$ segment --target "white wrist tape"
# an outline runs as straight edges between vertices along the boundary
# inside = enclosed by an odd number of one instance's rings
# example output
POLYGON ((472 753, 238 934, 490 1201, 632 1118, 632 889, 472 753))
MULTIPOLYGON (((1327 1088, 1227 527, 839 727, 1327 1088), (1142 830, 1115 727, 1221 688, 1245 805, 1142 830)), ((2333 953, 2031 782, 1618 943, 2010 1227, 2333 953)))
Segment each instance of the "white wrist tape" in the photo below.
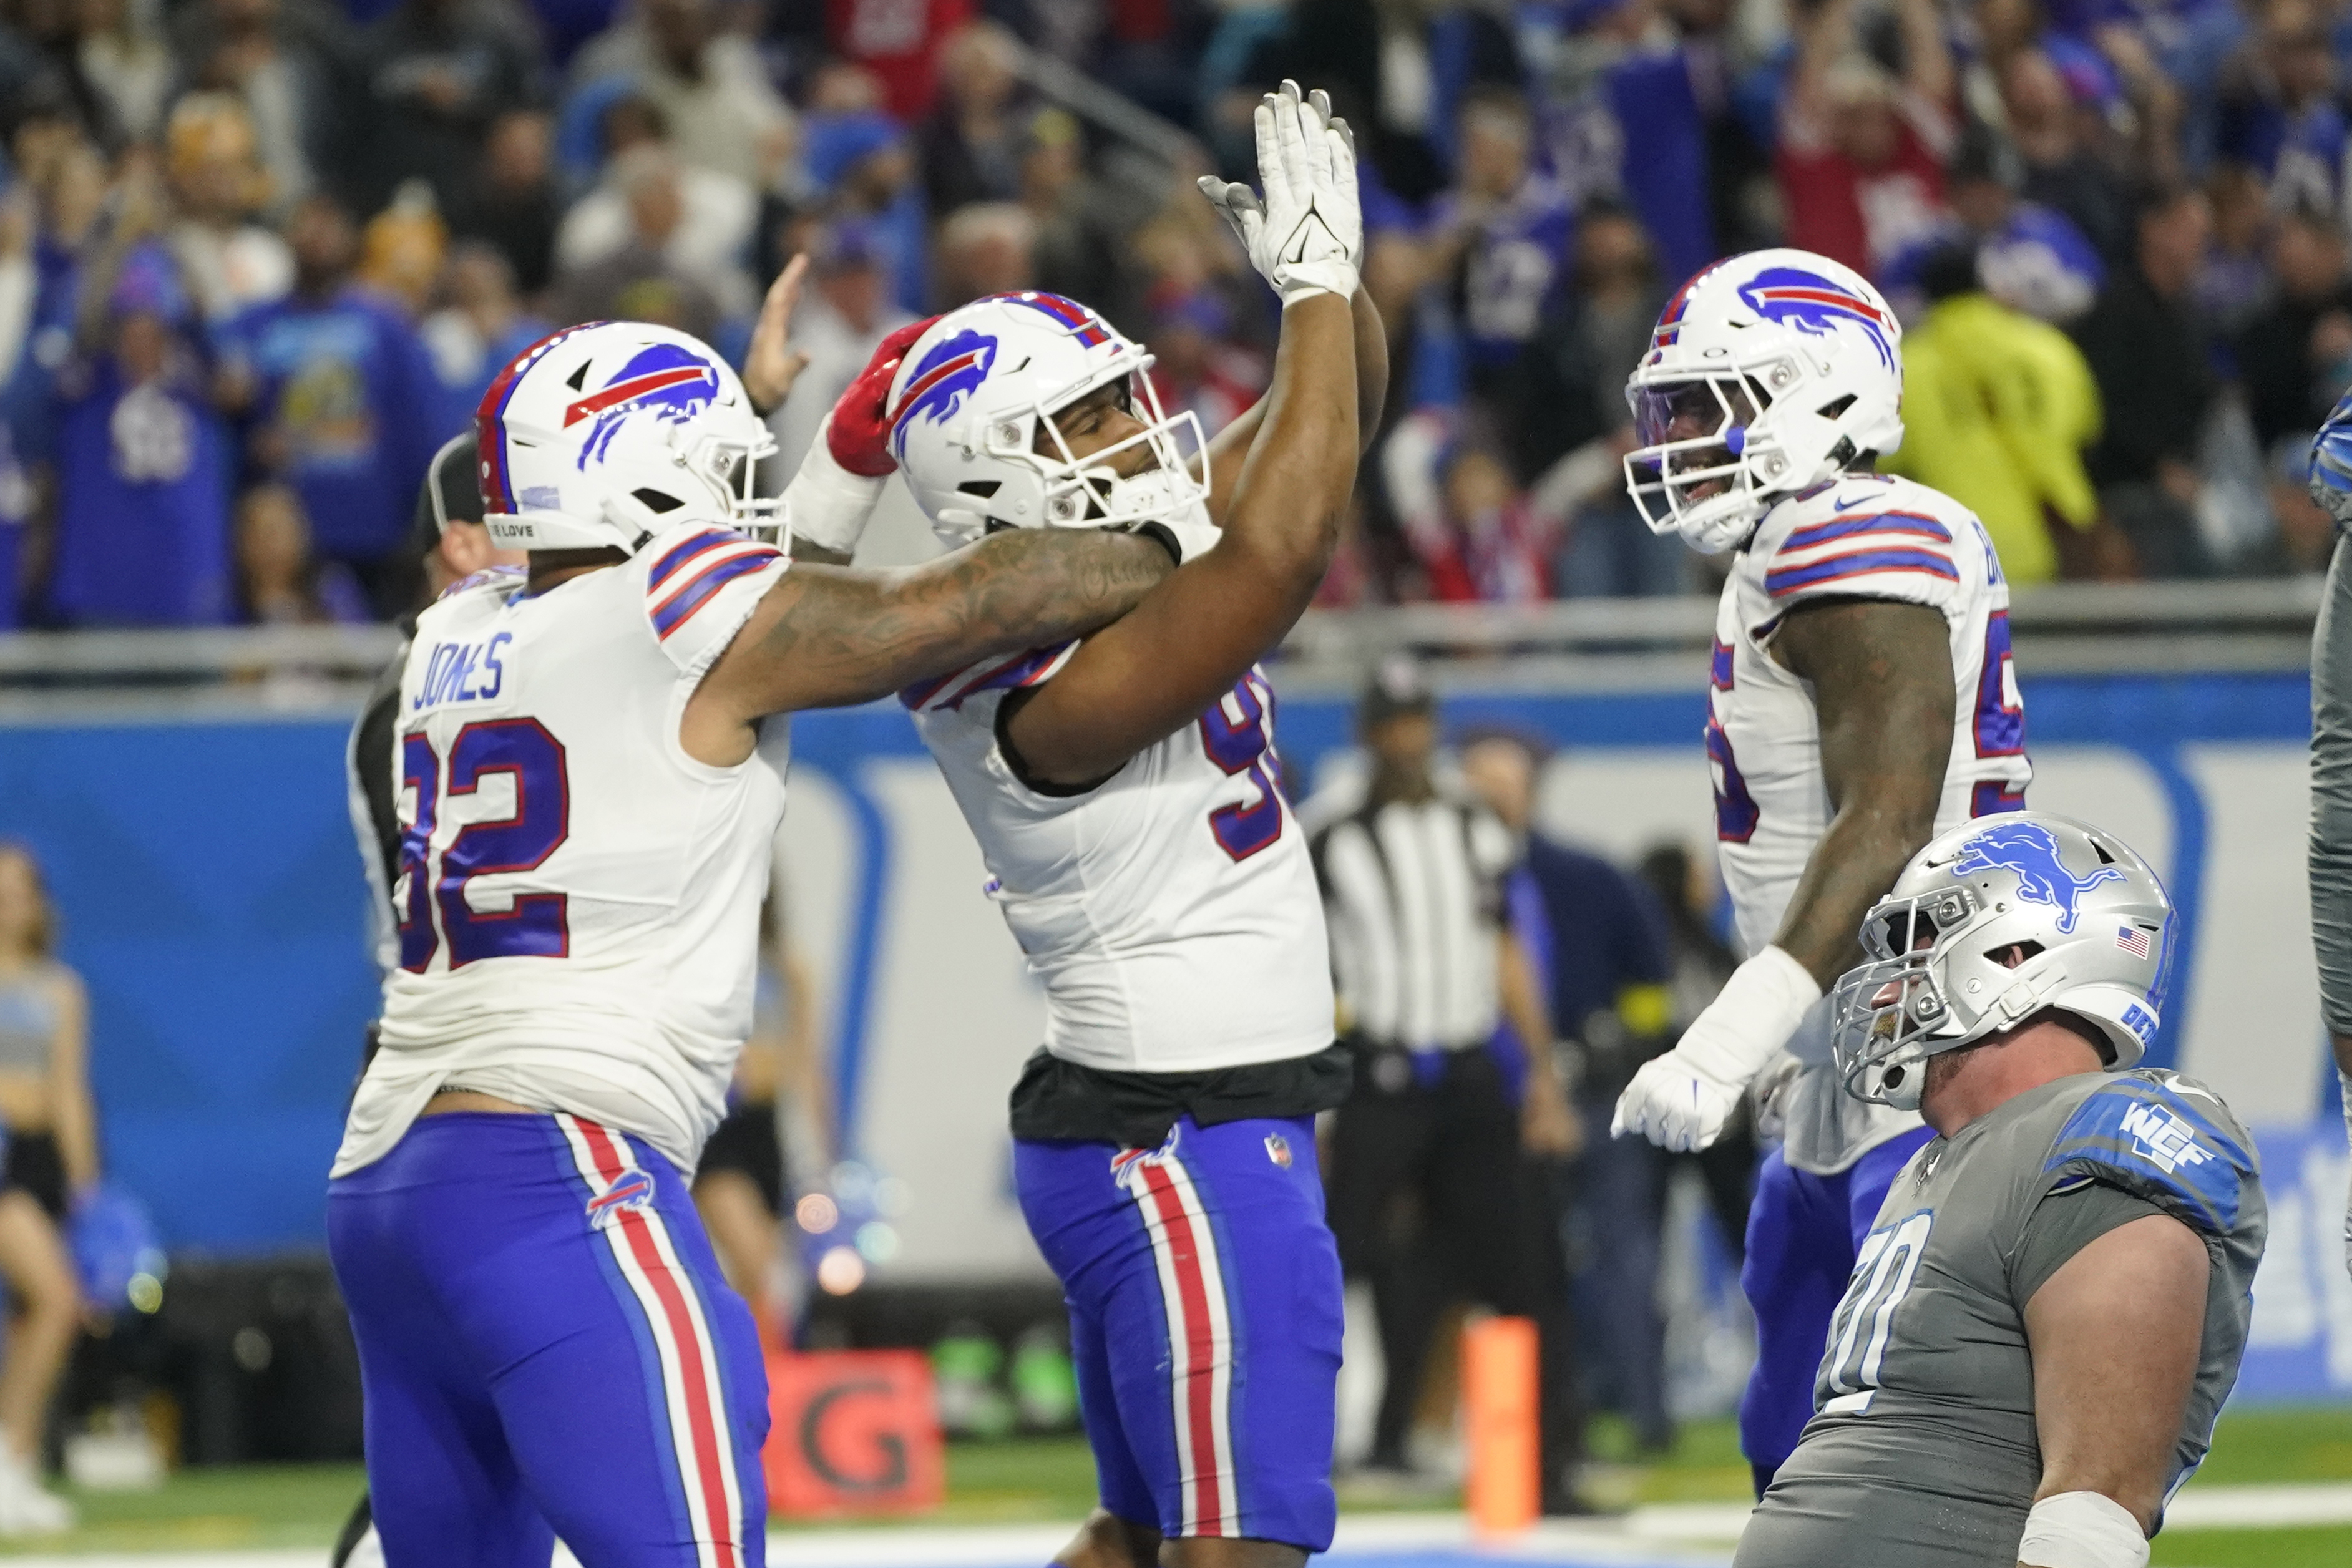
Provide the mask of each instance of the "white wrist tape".
POLYGON ((2149 1546, 2136 1518, 2126 1509, 2101 1493, 2074 1490, 2044 1499, 2032 1506, 2018 1552, 2018 1562, 2032 1568, 2144 1568, 2149 1559, 2149 1546))
POLYGON ((793 537, 845 555, 853 553, 880 497, 887 476, 864 477, 843 468, 832 456, 828 438, 831 416, 828 413, 800 468, 783 493, 783 515, 793 537))
POLYGON ((1724 1084, 1743 1086, 1759 1073, 1794 1033, 1808 1010, 1821 999, 1822 990, 1805 967, 1778 946, 1769 946, 1736 969, 1717 998, 1677 1043, 1675 1053, 1724 1084))

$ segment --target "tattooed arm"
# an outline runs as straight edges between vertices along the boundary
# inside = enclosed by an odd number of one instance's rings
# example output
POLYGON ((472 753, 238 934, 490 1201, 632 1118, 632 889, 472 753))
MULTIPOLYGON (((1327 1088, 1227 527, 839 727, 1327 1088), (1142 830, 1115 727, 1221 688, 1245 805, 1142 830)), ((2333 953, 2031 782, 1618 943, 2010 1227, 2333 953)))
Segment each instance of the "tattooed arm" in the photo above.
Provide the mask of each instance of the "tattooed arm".
POLYGON ((1908 860, 1931 840, 1954 736, 1957 691, 1946 619, 1933 608, 1885 601, 1832 600, 1792 610, 1772 645, 1777 661, 1814 685, 1824 780, 1834 816, 1811 854, 1775 941, 1826 989, 1862 956, 1856 934, 1871 905, 1888 891, 1908 860))
POLYGON ((715 766, 743 761, 756 743, 758 720, 772 713, 858 703, 888 694, 921 678, 998 653, 1065 640, 1097 629, 1124 613, 1173 568, 1165 550, 1148 538, 1088 530, 1024 530, 997 536, 920 567, 881 572, 797 562, 770 591, 688 700, 680 737, 690 757, 715 766))

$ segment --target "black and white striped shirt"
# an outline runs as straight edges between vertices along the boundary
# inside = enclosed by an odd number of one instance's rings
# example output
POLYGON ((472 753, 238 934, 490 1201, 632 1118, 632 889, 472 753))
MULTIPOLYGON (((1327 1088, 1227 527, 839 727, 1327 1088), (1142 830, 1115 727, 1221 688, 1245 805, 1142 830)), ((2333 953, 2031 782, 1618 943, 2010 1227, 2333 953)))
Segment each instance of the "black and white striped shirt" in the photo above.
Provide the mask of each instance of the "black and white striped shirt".
POLYGON ((1472 1049, 1488 1041, 1500 1017, 1497 945, 1504 922, 1503 878, 1517 858, 1513 837, 1489 811, 1475 803, 1444 797, 1417 804, 1397 802, 1359 809, 1317 833, 1312 849, 1326 905, 1336 988, 1348 1030, 1362 1044, 1421 1051, 1472 1049))

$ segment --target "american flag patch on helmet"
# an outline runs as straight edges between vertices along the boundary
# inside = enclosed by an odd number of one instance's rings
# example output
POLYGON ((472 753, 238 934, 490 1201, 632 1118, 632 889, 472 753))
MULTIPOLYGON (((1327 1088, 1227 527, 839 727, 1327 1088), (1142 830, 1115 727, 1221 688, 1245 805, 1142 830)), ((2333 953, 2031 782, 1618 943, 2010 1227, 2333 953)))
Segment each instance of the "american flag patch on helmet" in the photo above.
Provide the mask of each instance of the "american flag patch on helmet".
POLYGON ((2136 957, 2144 959, 2149 957, 2151 951, 2151 938, 2147 932, 2135 925, 2125 925, 2118 927, 2115 944, 2117 947, 2136 957))

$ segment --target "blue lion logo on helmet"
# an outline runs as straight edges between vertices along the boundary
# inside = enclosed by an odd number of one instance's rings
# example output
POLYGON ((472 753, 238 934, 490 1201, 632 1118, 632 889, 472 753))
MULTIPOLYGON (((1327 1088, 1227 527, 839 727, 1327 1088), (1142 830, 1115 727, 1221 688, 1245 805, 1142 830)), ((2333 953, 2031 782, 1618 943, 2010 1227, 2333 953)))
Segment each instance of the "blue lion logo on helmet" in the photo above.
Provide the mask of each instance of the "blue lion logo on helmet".
POLYGON ((2016 875, 2020 903, 2046 905, 2059 911, 2056 929, 2070 935, 2076 925, 2082 896, 2105 883, 2126 881, 2124 871, 2106 864, 2084 877, 2078 877, 2063 864, 2056 840, 2047 829, 2032 821, 2013 821, 1991 827, 1967 841, 1951 870, 1956 880, 1996 869, 2007 870, 2016 875))
POLYGON ((893 450, 903 460, 908 428, 918 414, 932 423, 942 423, 955 413, 967 396, 982 387, 992 370, 999 349, 996 338, 970 329, 953 334, 934 346, 917 365, 898 406, 890 413, 893 450))
POLYGON ((2347 392, 2336 403, 2313 441, 2307 480, 2310 497, 2342 528, 2352 523, 2352 392, 2347 392))
POLYGON ((662 420, 682 423, 712 405, 721 384, 716 368, 706 360, 677 344, 657 343, 640 350, 601 390, 583 395, 567 406, 564 420, 566 428, 588 417, 596 421, 581 452, 579 465, 583 469, 592 458, 602 462, 609 444, 630 416, 646 412, 662 420))
POLYGON ((1866 333, 1885 367, 1894 369, 1895 361, 1887 312, 1829 277, 1799 267, 1768 267, 1737 289, 1741 299, 1762 318, 1816 336, 1833 337, 1841 324, 1853 324, 1866 333))

